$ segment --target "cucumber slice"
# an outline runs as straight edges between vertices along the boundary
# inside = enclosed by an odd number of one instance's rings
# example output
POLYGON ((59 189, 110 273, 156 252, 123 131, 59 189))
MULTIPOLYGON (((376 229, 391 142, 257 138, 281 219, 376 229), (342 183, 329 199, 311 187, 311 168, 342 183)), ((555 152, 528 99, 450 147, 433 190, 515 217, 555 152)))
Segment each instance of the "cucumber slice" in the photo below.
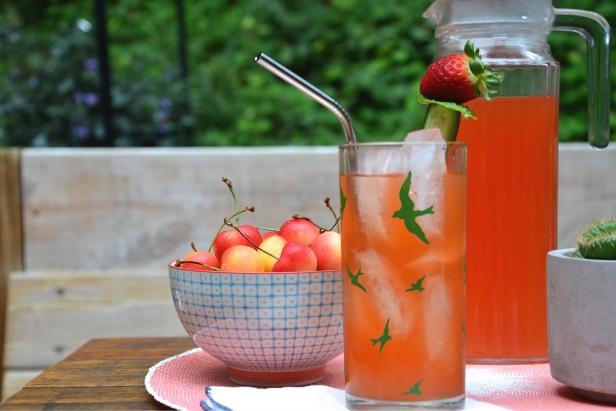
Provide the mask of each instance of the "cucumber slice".
POLYGON ((459 127, 461 113, 457 111, 435 104, 429 104, 426 113, 424 121, 424 128, 436 128, 440 129, 443 138, 447 141, 455 141, 459 127))
POLYGON ((418 98, 419 103, 428 106, 424 122, 424 128, 436 128, 440 129, 443 137, 446 141, 455 141, 459 126, 461 116, 465 119, 476 119, 475 113, 469 108, 461 104, 450 102, 439 101, 426 98, 419 93, 418 98))

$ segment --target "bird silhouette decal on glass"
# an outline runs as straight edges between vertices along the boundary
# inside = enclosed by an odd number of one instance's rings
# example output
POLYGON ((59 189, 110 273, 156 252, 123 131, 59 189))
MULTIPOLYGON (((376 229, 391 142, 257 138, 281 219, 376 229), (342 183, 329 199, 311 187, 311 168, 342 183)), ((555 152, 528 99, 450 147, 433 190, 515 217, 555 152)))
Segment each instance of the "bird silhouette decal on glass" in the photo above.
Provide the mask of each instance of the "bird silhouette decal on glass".
POLYGON ((427 275, 423 275, 422 277, 413 283, 412 283, 410 287, 405 290, 405 291, 410 292, 416 291, 420 293, 424 291, 425 289, 423 286, 423 281, 425 280, 426 276, 427 275))
POLYGON ((371 342, 373 346, 380 344, 379 346, 378 353, 382 351, 384 347, 392 338, 389 334, 389 324, 390 320, 388 319, 386 322, 383 332, 383 334, 379 337, 374 339, 370 339, 371 342))
POLYGON ((357 274, 353 274, 353 273, 349 267, 348 265, 347 267, 347 272, 351 282, 351 284, 357 287, 364 292, 367 292, 366 288, 359 282, 359 277, 363 275, 365 274, 361 271, 361 267, 360 270, 359 268, 357 274))
POLYGON ((407 390, 401 393, 403 394, 400 395, 413 395, 420 396, 422 393, 420 387, 423 381, 421 380, 420 380, 417 382, 407 390))
POLYGON ((430 244, 424 232, 416 220, 421 216, 434 213, 432 206, 423 210, 416 210, 413 200, 410 198, 409 193, 411 186, 412 174, 410 170, 405 180, 400 189, 399 196, 401 204, 401 208, 393 213, 393 217, 398 218, 403 220, 405 225, 409 232, 417 236, 420 240, 426 244, 430 244))

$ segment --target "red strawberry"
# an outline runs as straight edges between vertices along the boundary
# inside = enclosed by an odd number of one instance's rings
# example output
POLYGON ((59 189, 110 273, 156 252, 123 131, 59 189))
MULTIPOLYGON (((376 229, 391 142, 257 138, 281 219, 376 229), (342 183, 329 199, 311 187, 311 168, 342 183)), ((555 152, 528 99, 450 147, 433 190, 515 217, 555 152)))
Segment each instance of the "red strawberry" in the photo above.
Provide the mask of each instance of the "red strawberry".
POLYGON ((480 96, 490 100, 490 95, 496 94, 496 89, 501 83, 504 76, 500 73, 495 73, 483 64, 480 54, 479 49, 475 49, 471 42, 467 42, 464 49, 464 54, 454 54, 443 57, 431 64, 420 83, 420 91, 423 96, 432 100, 452 102, 461 104, 480 96))

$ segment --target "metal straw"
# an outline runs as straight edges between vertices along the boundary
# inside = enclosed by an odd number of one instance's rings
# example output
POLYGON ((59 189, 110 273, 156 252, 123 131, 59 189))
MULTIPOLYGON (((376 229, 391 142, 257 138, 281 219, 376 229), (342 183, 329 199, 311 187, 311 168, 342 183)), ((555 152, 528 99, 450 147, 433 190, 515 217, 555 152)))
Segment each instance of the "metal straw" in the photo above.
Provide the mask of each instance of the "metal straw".
POLYGON ((347 143, 352 144, 356 143, 356 136, 350 116, 339 103, 322 91, 266 54, 262 52, 254 59, 257 63, 275 75, 298 89, 334 113, 342 125, 347 143))

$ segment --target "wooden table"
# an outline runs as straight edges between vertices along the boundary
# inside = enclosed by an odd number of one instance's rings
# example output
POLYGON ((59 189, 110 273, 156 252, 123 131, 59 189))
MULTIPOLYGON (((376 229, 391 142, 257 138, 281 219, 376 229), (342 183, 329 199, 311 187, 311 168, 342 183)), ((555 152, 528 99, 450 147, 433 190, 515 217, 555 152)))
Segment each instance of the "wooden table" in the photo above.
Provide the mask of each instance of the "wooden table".
POLYGON ((189 338, 114 338, 91 340, 62 361, 54 365, 30 382, 21 390, 0 405, 0 410, 51 410, 55 409, 68 410, 152 410, 169 409, 154 400, 145 390, 144 379, 149 367, 166 358, 195 347, 189 338))
MULTIPOLYGON (((0 405, 0 411, 9 410, 163 410, 168 408, 154 400, 145 390, 144 379, 149 367, 168 357, 184 352, 195 347, 190 338, 113 338, 91 340, 66 358, 53 366, 31 381, 21 390, 0 405)), ((594 409, 608 406, 583 400, 575 395, 572 388, 563 386, 557 394, 570 402, 566 408, 594 409)), ((541 409, 542 399, 546 396, 536 395, 536 390, 532 390, 535 394, 530 395, 535 398, 532 409, 541 409)))

